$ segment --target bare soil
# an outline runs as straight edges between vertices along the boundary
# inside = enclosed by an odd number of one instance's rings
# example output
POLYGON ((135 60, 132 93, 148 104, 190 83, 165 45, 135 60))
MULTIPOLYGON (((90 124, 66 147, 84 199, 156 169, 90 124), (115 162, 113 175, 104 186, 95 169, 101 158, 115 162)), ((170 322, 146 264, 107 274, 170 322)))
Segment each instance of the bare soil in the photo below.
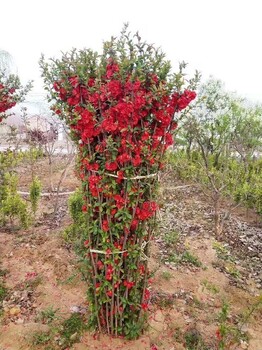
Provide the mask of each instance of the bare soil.
MULTIPOLYGON (((243 318, 257 301, 261 291, 261 251, 256 251, 262 232, 257 215, 249 210, 248 217, 245 209, 239 208, 228 220, 223 236, 218 239, 214 238, 211 204, 194 186, 178 187, 170 173, 162 182, 161 203, 159 230, 151 247, 150 268, 153 274, 148 328, 142 337, 134 341, 86 332, 81 337, 70 349, 79 350, 104 349, 111 350, 121 349, 134 350, 180 350, 184 349, 213 350, 218 349, 218 337, 219 317, 224 301, 229 305, 229 312, 226 324, 229 334, 239 327, 244 337, 238 336, 239 344, 228 343, 226 350, 237 349, 262 350, 262 310, 258 307, 249 318, 243 318), (199 339, 198 343, 192 341, 189 348, 189 337, 199 339), (240 241, 240 236, 246 235, 249 239, 240 241), (249 238, 255 235, 254 242, 249 238), (182 255, 187 251, 191 255, 182 255), (183 261, 182 256, 188 256, 183 261), (195 261, 201 262, 199 266, 195 261)), ((52 213, 55 196, 42 197, 37 216, 37 226, 26 230, 12 231, 4 228, 0 229, 0 267, 3 277, 1 277, 8 291, 3 303, 0 318, 0 350, 46 350, 65 349, 59 342, 59 336, 42 345, 33 344, 34 335, 38 332, 48 333, 53 326, 43 321, 39 316, 42 311, 52 308, 56 310, 61 319, 66 319, 74 312, 89 309, 86 300, 86 284, 82 281, 78 266, 77 258, 71 245, 66 242, 63 235, 64 230, 71 222, 66 205, 68 197, 62 195, 59 201, 59 209, 55 218, 52 213)), ((50 173, 47 160, 39 160, 36 170, 47 192, 50 188, 50 173)), ((30 164, 25 164, 18 169, 20 176, 20 189, 26 191, 31 180, 30 164)), ((74 191, 78 184, 72 166, 62 186, 61 191, 74 191)), ((52 182, 56 185, 63 170, 63 162, 60 158, 54 165, 52 182)))

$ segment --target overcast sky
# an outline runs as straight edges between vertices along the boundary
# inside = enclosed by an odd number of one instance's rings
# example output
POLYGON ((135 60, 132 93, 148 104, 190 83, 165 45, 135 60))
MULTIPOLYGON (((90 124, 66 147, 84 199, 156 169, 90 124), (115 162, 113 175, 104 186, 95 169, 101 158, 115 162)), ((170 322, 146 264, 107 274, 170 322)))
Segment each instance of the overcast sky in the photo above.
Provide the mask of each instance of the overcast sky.
POLYGON ((262 49, 261 45, 262 25, 262 0, 254 0, 129 0, 1 0, 0 9, 1 17, 0 48, 9 52, 15 59, 19 74, 23 81, 30 79, 36 80, 34 92, 41 91, 40 75, 38 61, 42 52, 48 57, 59 57, 59 53, 75 47, 81 49, 85 47, 100 50, 103 41, 109 39, 111 35, 118 35, 124 22, 129 22, 131 31, 139 31, 143 39, 149 42, 161 47, 171 61, 175 71, 179 61, 185 60, 188 64, 187 72, 191 74, 196 69, 201 71, 204 79, 211 75, 225 82, 226 88, 252 100, 262 102, 262 49))

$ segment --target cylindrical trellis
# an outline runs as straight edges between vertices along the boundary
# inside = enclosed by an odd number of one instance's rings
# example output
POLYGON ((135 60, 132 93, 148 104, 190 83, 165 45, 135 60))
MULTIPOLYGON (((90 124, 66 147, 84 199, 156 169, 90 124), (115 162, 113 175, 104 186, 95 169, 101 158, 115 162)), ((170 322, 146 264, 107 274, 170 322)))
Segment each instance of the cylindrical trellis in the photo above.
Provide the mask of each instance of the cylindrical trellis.
POLYGON ((117 335, 123 333, 127 335, 140 329, 145 317, 145 311, 148 307, 149 291, 147 287, 148 277, 148 268, 147 264, 148 254, 148 245, 153 234, 155 223, 155 214, 157 206, 153 200, 155 196, 154 191, 157 182, 156 175, 131 177, 113 176, 107 173, 102 177, 91 171, 87 171, 86 178, 93 194, 86 196, 86 204, 82 207, 87 214, 87 234, 84 244, 87 256, 86 262, 90 271, 89 297, 92 314, 100 330, 105 328, 108 333, 117 335), (94 229, 94 222, 97 228, 94 229))

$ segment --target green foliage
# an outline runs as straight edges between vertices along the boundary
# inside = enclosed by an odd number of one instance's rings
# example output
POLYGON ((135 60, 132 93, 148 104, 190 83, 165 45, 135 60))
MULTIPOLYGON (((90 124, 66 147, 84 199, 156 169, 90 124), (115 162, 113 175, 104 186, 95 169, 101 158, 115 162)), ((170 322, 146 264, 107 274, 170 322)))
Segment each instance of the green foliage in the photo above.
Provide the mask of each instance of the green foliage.
POLYGON ((177 177, 183 180, 196 182, 203 189, 203 193, 213 201, 215 228, 216 234, 221 234, 224 225, 219 214, 222 196, 225 196, 236 203, 241 203, 249 208, 254 208, 261 216, 262 200, 262 169, 261 162, 262 138, 262 106, 250 106, 235 95, 226 91, 221 81, 212 78, 199 87, 198 98, 193 107, 184 115, 176 134, 176 140, 177 148, 175 153, 169 156, 169 160, 172 164, 177 177))
POLYGON ((189 263, 190 264, 197 267, 201 267, 202 265, 201 261, 197 257, 187 250, 184 252, 183 252, 180 258, 181 262, 185 263, 189 263))
POLYGON ((2 215, 2 219, 4 223, 6 222, 6 218, 9 218, 10 222, 13 223, 14 217, 18 217, 22 226, 25 228, 27 228, 29 224, 29 219, 27 209, 27 205, 25 201, 17 194, 15 195, 8 195, 5 199, 2 204, 2 209, 1 211, 2 215))
POLYGON ((229 249, 227 245, 222 244, 221 242, 215 241, 214 241, 212 245, 213 249, 215 249, 216 253, 218 258, 223 260, 228 261, 234 262, 234 260, 229 249))
POLYGON ((201 283, 207 290, 213 294, 215 294, 219 293, 220 290, 218 286, 217 286, 211 282, 207 280, 203 280, 201 283))
POLYGON ((6 224, 7 219, 13 225, 15 218, 18 218, 22 227, 27 228, 29 224, 29 215, 27 209, 27 204, 21 197, 17 192, 17 186, 18 178, 16 174, 6 173, 4 177, 4 184, 2 187, 2 199, 0 207, 0 219, 3 224, 6 224))
POLYGON ((28 289, 36 289, 38 285, 40 285, 41 284, 43 280, 41 275, 36 275, 35 277, 31 278, 26 281, 25 286, 28 289))
POLYGON ((4 152, 0 152, 0 176, 1 174, 0 182, 0 224, 5 225, 8 220, 11 225, 15 224, 14 220, 17 219, 22 227, 27 228, 30 222, 30 217, 27 208, 27 204, 17 192, 18 180, 18 176, 15 171, 15 167, 21 163, 25 158, 25 154, 22 152, 17 152, 9 150, 4 152))
POLYGON ((35 345, 43 345, 48 344, 52 337, 48 332, 44 332, 40 331, 33 334, 32 344, 35 345))
POLYGON ((65 320, 62 324, 62 330, 60 334, 62 339, 63 345, 65 347, 71 346, 75 342, 79 341, 81 335, 87 328, 86 321, 83 316, 83 315, 77 313, 73 313, 70 317, 69 319, 65 320))
POLYGON ((167 247, 171 247, 177 244, 177 243, 179 239, 179 232, 175 231, 171 231, 167 233, 163 236, 163 238, 164 242, 167 247))
MULTIPOLYGON (((7 294, 7 289, 4 285, 4 283, 0 281, 0 304, 1 302, 3 301, 7 294)), ((1 304, 0 305, 0 309, 1 308, 1 304)))
POLYGON ((39 200, 40 200, 42 186, 41 183, 37 177, 35 176, 33 179, 33 180, 30 187, 30 198, 32 210, 35 216, 37 208, 39 200))
POLYGON ((81 190, 79 189, 77 189, 69 198, 68 205, 69 203, 69 210, 71 217, 76 225, 78 224, 82 225, 85 221, 85 216, 83 212, 82 211, 82 206, 84 205, 83 194, 81 190))
POLYGON ((0 104, 1 108, 0 113, 0 122, 7 117, 6 111, 14 106, 19 102, 24 101, 26 94, 31 90, 32 86, 31 82, 28 83, 23 87, 18 76, 17 75, 9 74, 5 71, 3 67, 0 67, 0 104))
POLYGON ((6 288, 5 283, 3 277, 4 276, 6 275, 6 271, 1 269, 0 267, 0 316, 2 315, 3 309, 3 303, 2 303, 3 301, 6 297, 8 293, 8 289, 6 288))
POLYGON ((81 238, 82 233, 87 227, 87 220, 86 216, 82 211, 82 206, 84 205, 83 194, 81 190, 77 189, 69 198, 68 203, 70 215, 73 221, 73 222, 70 226, 66 228, 63 234, 65 240, 70 243, 78 244, 81 238))
POLYGON ((247 335, 243 332, 239 323, 234 324, 231 320, 230 313, 229 314, 230 309, 229 304, 223 301, 221 310, 218 315, 218 328, 216 333, 217 343, 217 348, 220 350, 227 350, 233 348, 241 343, 241 341, 247 341, 247 335))
POLYGON ((46 324, 50 324, 54 321, 59 319, 60 318, 57 314, 57 313, 59 310, 59 308, 56 309, 52 306, 51 306, 46 309, 41 311, 38 318, 40 321, 46 324))
POLYGON ((262 215, 262 159, 253 160, 246 165, 238 159, 234 157, 221 158, 215 167, 214 162, 214 155, 209 155, 207 159, 208 169, 207 173, 201 161, 201 151, 193 150, 189 159, 185 151, 170 152, 168 156, 168 162, 173 168, 177 177, 181 180, 195 182, 201 185, 204 190, 207 189, 211 190, 209 177, 211 176, 213 181, 217 188, 221 188, 221 195, 233 199, 236 203, 240 203, 249 208, 253 208, 258 214, 262 215))
POLYGON ((188 350, 209 350, 209 349, 206 345, 201 335, 198 330, 194 329, 190 329, 185 333, 184 337, 186 348, 188 350))
POLYGON ((202 267, 202 264, 200 260, 190 252, 187 250, 186 250, 182 253, 172 253, 169 257, 169 261, 178 264, 190 264, 197 267, 202 267))
POLYGON ((168 271, 163 271, 162 274, 162 278, 168 281, 172 278, 172 273, 171 273, 168 271))

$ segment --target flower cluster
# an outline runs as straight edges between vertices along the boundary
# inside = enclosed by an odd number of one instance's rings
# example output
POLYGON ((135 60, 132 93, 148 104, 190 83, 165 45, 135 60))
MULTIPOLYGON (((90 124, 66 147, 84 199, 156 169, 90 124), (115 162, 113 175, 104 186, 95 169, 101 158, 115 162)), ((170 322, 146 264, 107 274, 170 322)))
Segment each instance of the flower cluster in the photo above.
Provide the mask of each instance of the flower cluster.
POLYGON ((13 97, 16 89, 14 87, 10 88, 9 88, 5 86, 0 82, 0 122, 2 121, 4 117, 3 114, 9 109, 10 109, 16 105, 16 102, 13 97))
POLYGON ((25 96, 31 88, 31 82, 27 83, 23 88, 18 77, 13 75, 8 76, 5 76, 4 72, 0 71, 0 122, 5 118, 7 117, 6 112, 13 107, 19 102, 23 101, 25 96))
MULTIPOLYGON (((138 168, 154 165, 157 160, 157 156, 173 143, 172 132, 177 125, 174 119, 174 114, 187 107, 196 95, 194 91, 186 90, 182 93, 174 92, 170 94, 165 82, 159 80, 157 76, 152 74, 147 77, 148 81, 144 82, 140 81, 138 77, 127 76, 123 82, 118 64, 109 60, 104 76, 98 79, 90 78, 87 83, 81 82, 80 77, 76 76, 54 82, 55 96, 63 102, 64 110, 68 118, 68 122, 75 139, 79 140, 83 148, 87 145, 93 146, 94 153, 105 154, 104 163, 96 161, 98 157, 84 158, 83 162, 88 170, 94 170, 105 169, 110 172, 116 172, 127 166, 140 167, 138 168), (114 159, 112 159, 111 148, 113 142, 117 147, 114 152, 114 159)), ((56 113, 61 114, 61 109, 56 109, 56 113)))

